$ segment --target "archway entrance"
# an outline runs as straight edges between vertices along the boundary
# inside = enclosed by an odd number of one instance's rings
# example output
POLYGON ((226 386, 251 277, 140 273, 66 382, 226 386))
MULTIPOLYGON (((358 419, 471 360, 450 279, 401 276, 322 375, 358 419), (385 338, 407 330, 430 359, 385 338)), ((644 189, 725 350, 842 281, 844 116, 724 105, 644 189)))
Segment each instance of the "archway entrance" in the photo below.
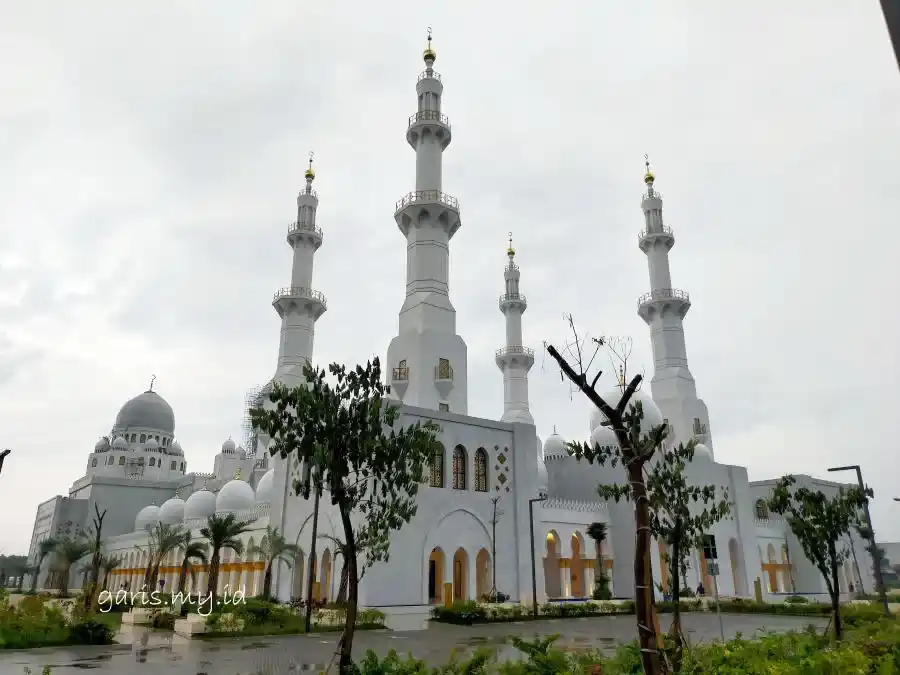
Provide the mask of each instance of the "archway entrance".
POLYGON ((326 549, 323 554, 322 561, 322 568, 320 578, 320 588, 319 599, 327 602, 331 599, 330 595, 330 591, 332 571, 332 558, 330 550, 326 549))
POLYGON ((486 549, 482 548, 478 553, 476 557, 476 593, 477 599, 481 599, 490 592, 492 587, 491 578, 491 564, 490 555, 486 549))
POLYGON ((442 598, 444 579, 444 562, 445 558, 444 553, 441 548, 435 547, 431 553, 428 562, 428 598, 430 603, 440 603, 442 598))
POLYGON ((453 597, 454 601, 463 601, 468 599, 468 556, 466 552, 463 548, 458 548, 454 556, 453 563, 453 597))
POLYGON ((571 592, 569 595, 574 598, 582 598, 586 596, 585 587, 585 578, 583 552, 583 542, 578 533, 574 533, 571 538, 571 556, 570 563, 571 585, 571 592))
POLYGON ((305 589, 303 585, 304 581, 305 559, 305 553, 299 549, 293 562, 292 580, 293 579, 291 595, 292 599, 299 600, 303 598, 305 594, 305 589))
POLYGON ((741 548, 736 538, 729 539, 728 549, 731 565, 734 593, 736 596, 749 597, 749 591, 747 577, 741 548))
POLYGON ((546 555, 543 562, 544 566, 545 584, 545 592, 548 598, 558 598, 562 597, 559 553, 560 548, 559 543, 559 538, 555 531, 550 531, 546 537, 546 555))

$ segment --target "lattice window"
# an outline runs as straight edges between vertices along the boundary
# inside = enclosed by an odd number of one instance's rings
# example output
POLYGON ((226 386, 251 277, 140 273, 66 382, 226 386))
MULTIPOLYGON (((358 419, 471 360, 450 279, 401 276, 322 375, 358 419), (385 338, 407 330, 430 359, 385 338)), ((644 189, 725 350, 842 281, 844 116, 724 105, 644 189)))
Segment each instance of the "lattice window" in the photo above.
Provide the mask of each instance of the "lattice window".
POLYGON ((444 488, 444 449, 442 445, 438 443, 435 448, 431 459, 430 474, 430 486, 437 488, 444 488))
POLYGON ((756 502, 755 506, 756 518, 762 520, 767 520, 769 517, 769 511, 766 502, 761 499, 756 502))
POLYGON ((453 453, 453 488, 457 490, 467 490, 467 454, 465 449, 461 446, 456 446, 453 453))
POLYGON ((475 458, 475 490, 481 492, 487 492, 488 488, 487 481, 487 465, 488 461, 486 449, 480 448, 476 451, 475 458))

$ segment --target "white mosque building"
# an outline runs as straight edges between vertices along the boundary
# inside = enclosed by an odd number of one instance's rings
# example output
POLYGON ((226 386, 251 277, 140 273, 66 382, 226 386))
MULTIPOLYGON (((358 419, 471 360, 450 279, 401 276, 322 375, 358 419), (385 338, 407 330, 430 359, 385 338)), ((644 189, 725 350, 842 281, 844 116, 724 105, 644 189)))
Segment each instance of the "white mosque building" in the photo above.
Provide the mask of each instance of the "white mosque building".
MULTIPOLYGON (((535 353, 522 342, 522 322, 527 303, 510 241, 498 305, 505 319, 506 342, 494 355, 504 381, 504 407, 498 421, 468 416, 467 345, 456 329, 456 313, 449 294, 449 242, 461 225, 458 200, 442 191, 442 155, 452 140, 450 121, 442 111, 443 85, 429 40, 416 86, 417 112, 410 117, 405 138, 415 153, 415 188, 397 202, 394 217, 407 248, 407 286, 396 335, 389 344, 385 363, 393 394, 402 406, 401 423, 432 420, 440 424, 443 453, 432 463, 429 483, 420 490, 415 519, 393 535, 390 561, 368 570, 360 587, 360 602, 368 607, 427 606, 442 600, 447 589, 455 599, 478 599, 492 588, 491 538, 492 498, 499 497, 505 515, 496 535, 496 588, 516 601, 531 602, 533 559, 538 599, 582 599, 592 594, 596 550, 586 531, 593 522, 608 523, 609 533, 602 552, 616 598, 633 595, 634 528, 631 504, 600 501, 595 486, 625 480, 621 470, 582 463, 567 453, 565 439, 554 433, 542 445, 529 404, 528 377, 535 353)), ((320 598, 335 599, 343 562, 326 539, 317 539, 315 560, 310 557, 312 501, 293 495, 290 487, 299 472, 295 461, 267 456, 265 436, 259 439, 260 452, 249 452, 225 440, 211 473, 188 472, 186 455, 176 439, 173 409, 151 388, 127 402, 88 458, 85 475, 74 482, 66 496, 55 496, 38 507, 30 549, 32 562, 43 539, 87 530, 96 506, 107 511, 104 548, 124 562, 110 577, 109 587, 139 589, 145 567, 148 530, 157 522, 183 526, 200 539, 199 529, 212 514, 231 512, 253 523, 244 538, 248 548, 261 539, 270 524, 302 549, 294 564, 276 568, 273 587, 280 600, 304 597, 310 574, 320 598)), ((648 260, 651 290, 639 298, 636 311, 649 327, 655 367, 649 390, 638 391, 648 422, 670 421, 676 443, 696 438, 700 444, 688 471, 692 481, 726 487, 734 505, 732 516, 711 528, 718 555, 717 587, 721 595, 752 597, 756 579, 769 600, 791 592, 812 595, 825 593, 824 583, 783 520, 769 514, 764 502, 775 481, 749 482, 746 468, 716 461, 708 411, 689 368, 682 323, 692 304, 688 293, 673 288, 668 259, 676 236, 663 222, 662 200, 648 166, 642 203, 644 225, 637 244, 648 260)), ((314 326, 327 310, 325 296, 313 288, 313 262, 324 236, 316 221, 318 202, 312 161, 297 201, 297 217, 286 233, 294 258, 290 285, 277 292, 272 303, 282 323, 275 382, 299 385, 303 364, 313 359, 314 326)), ((255 595, 262 587, 262 561, 226 550, 219 582, 255 595)), ((846 564, 840 574, 842 590, 873 590, 870 560, 861 541, 849 541, 860 564, 846 564)), ((343 539, 341 523, 328 499, 322 499, 317 531, 343 539)), ((696 552, 686 581, 690 587, 714 585, 705 559, 696 552)), ((598 411, 585 431, 598 444, 616 442, 598 411)), ((175 582, 182 553, 176 550, 160 571, 170 589, 175 582)), ((663 546, 653 547, 654 577, 663 589, 670 583, 660 561, 663 546)), ((798 481, 829 492, 840 484, 800 476, 798 481)), ((38 576, 41 587, 55 563, 51 555, 38 576)), ((200 567, 196 588, 205 589, 205 571, 200 567)), ((82 577, 73 571, 72 588, 82 577)))

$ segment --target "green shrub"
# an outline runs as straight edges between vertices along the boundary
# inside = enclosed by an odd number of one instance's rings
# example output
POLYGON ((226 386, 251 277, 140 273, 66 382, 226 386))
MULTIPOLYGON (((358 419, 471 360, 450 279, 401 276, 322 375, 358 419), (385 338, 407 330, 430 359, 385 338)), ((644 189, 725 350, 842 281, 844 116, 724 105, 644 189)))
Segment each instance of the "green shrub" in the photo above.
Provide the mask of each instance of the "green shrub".
POLYGON ((792 604, 808 604, 809 600, 806 597, 802 596, 793 595, 785 599, 785 603, 792 604))
POLYGON ((432 617, 437 621, 461 625, 471 625, 475 623, 481 623, 487 620, 487 613, 484 607, 473 601, 459 601, 453 603, 451 607, 437 606, 432 609, 432 617))
POLYGON ((177 618, 178 618, 173 612, 161 609, 154 609, 151 613, 151 624, 153 628, 165 630, 174 630, 174 625, 177 618))

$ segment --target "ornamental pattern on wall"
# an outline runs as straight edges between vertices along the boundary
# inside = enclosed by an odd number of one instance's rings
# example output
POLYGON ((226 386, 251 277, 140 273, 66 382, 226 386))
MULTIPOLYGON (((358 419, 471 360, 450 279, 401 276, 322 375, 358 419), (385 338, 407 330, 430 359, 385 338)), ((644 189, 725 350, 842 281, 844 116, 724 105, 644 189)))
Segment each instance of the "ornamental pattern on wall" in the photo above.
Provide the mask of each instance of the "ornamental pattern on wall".
POLYGON ((495 490, 499 492, 502 488, 506 492, 510 492, 511 482, 510 470, 511 458, 508 447, 504 447, 502 451, 499 446, 495 445, 494 450, 497 461, 494 467, 495 473, 495 490))

